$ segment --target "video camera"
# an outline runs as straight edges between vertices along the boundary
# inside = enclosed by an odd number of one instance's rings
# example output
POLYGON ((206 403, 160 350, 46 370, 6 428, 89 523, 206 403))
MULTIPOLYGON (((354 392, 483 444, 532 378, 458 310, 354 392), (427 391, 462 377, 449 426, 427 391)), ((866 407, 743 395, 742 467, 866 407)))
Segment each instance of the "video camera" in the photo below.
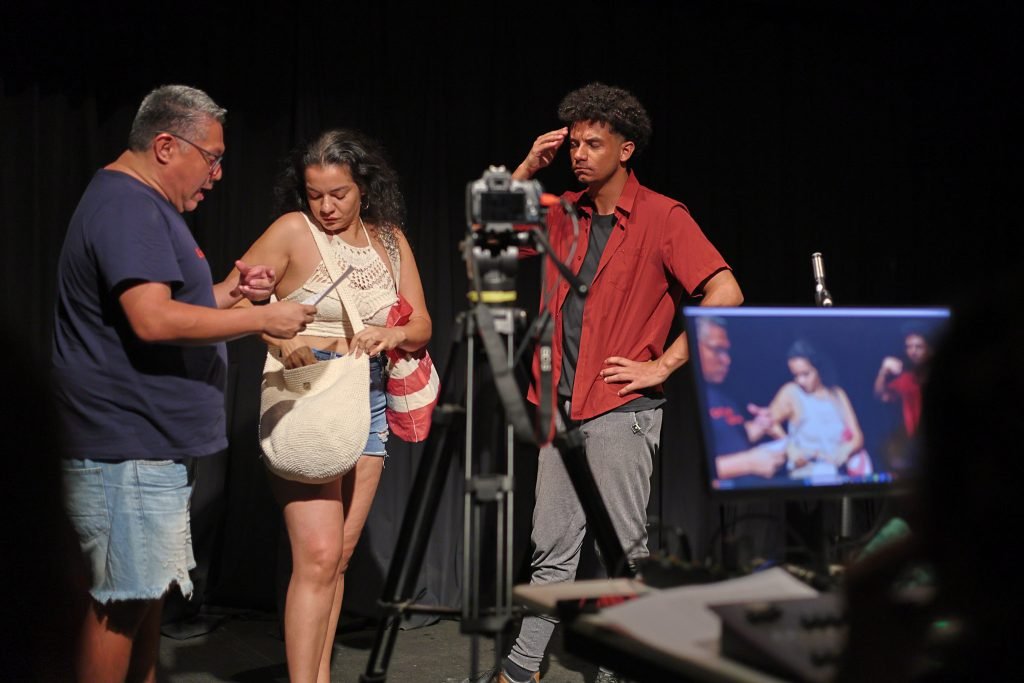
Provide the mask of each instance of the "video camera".
POLYGON ((469 291, 469 298, 491 304, 506 305, 516 300, 515 281, 520 247, 532 244, 532 231, 517 230, 515 226, 535 226, 544 224, 546 209, 541 202, 542 187, 539 182, 515 180, 504 166, 490 166, 479 179, 466 183, 466 216, 472 248, 467 257, 467 265, 477 272, 475 291, 469 291))
POLYGON ((542 186, 535 180, 522 181, 513 179, 504 166, 490 166, 479 179, 467 183, 466 202, 467 222, 472 225, 480 225, 482 229, 497 232, 511 230, 514 224, 540 225, 544 219, 545 209, 541 203, 542 186))

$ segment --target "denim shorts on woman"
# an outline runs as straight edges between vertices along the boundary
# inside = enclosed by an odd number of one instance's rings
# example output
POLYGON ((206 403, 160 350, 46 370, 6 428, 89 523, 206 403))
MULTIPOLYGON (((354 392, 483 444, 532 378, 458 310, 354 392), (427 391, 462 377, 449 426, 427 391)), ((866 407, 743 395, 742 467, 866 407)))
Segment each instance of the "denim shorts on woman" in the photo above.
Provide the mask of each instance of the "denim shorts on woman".
POLYGON ((67 511, 77 532, 83 553, 92 571, 91 596, 101 604, 115 600, 158 599, 165 594, 176 583, 185 597, 190 597, 193 587, 188 571, 195 567, 190 530, 190 499, 192 487, 189 481, 189 467, 186 462, 145 460, 103 461, 68 459, 63 461, 63 476, 67 511))
MULTIPOLYGON (((362 454, 383 457, 387 458, 386 445, 389 434, 389 430, 385 413, 387 403, 384 388, 383 365, 382 356, 370 356, 370 427, 367 441, 362 454)), ((312 348, 313 356, 319 361, 328 361, 332 359, 342 357, 344 354, 312 348)))

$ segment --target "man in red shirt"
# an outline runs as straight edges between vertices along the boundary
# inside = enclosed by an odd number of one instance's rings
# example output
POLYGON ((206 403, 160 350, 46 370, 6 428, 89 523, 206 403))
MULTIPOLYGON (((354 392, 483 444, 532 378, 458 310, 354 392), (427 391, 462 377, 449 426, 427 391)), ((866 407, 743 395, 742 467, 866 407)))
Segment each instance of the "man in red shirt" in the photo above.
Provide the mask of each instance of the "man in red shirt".
POLYGON ((902 360, 893 356, 884 357, 874 383, 874 390, 877 397, 884 402, 901 401, 904 423, 907 436, 914 436, 920 419, 921 411, 921 384, 923 372, 931 353, 931 349, 923 331, 915 329, 907 329, 904 334, 905 354, 910 367, 905 367, 902 360))
MULTIPOLYGON (((572 92, 562 100, 558 113, 565 127, 540 135, 512 178, 525 181, 550 164, 567 139, 573 172, 586 189, 562 195, 579 214, 579 239, 573 252, 574 231, 569 217, 560 205, 551 210, 546 221, 554 255, 564 261, 572 255, 569 267, 590 289, 586 300, 569 295, 569 287, 549 261, 546 267, 541 302, 553 315, 553 385, 584 436, 588 460, 621 543, 631 561, 647 556, 646 508, 649 498, 653 456, 659 447, 664 380, 689 359, 685 333, 666 346, 672 321, 683 295, 702 296, 703 305, 728 306, 741 304, 743 295, 731 271, 682 204, 642 186, 627 164, 648 142, 652 130, 647 112, 632 94, 622 89, 594 83, 572 92)), ((541 448, 533 523, 533 584, 574 580, 586 524, 585 516, 556 448, 541 448)), ((489 673, 479 680, 518 681, 538 680, 541 661, 556 622, 551 618, 527 617, 501 671, 489 673)), ((612 674, 603 671, 597 680, 615 680, 612 674)), ((539 378, 539 357, 534 358, 534 377, 539 378)), ((537 403, 535 387, 529 397, 537 403)))

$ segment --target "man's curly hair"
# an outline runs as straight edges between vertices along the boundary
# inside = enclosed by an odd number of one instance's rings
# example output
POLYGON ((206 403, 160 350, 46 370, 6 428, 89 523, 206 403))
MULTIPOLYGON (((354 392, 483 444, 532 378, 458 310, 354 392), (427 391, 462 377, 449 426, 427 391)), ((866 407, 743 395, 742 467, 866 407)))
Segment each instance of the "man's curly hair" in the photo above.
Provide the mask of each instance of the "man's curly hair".
POLYGON ((646 146, 649 141, 652 131, 650 119, 643 106, 634 95, 624 89, 595 82, 571 92, 563 99, 558 108, 558 118, 567 125, 582 121, 591 121, 607 124, 613 132, 620 134, 635 145, 634 154, 639 154, 646 146))

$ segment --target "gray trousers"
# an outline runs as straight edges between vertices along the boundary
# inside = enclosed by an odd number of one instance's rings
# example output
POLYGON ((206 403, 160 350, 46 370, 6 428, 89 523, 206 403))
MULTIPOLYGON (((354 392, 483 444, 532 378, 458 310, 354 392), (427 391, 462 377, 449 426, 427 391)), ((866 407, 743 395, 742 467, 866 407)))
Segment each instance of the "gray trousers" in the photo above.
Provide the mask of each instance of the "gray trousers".
MULTIPOLYGON (((659 448, 662 419, 662 409, 607 413, 581 424, 588 461, 620 542, 630 560, 647 556, 646 510, 650 494, 653 457, 659 448)), ((548 445, 540 450, 531 540, 533 545, 531 584, 545 584, 574 580, 587 527, 584 512, 557 449, 548 445)), ((557 619, 550 616, 526 616, 523 621, 519 635, 508 656, 511 661, 529 671, 538 671, 557 619)))

